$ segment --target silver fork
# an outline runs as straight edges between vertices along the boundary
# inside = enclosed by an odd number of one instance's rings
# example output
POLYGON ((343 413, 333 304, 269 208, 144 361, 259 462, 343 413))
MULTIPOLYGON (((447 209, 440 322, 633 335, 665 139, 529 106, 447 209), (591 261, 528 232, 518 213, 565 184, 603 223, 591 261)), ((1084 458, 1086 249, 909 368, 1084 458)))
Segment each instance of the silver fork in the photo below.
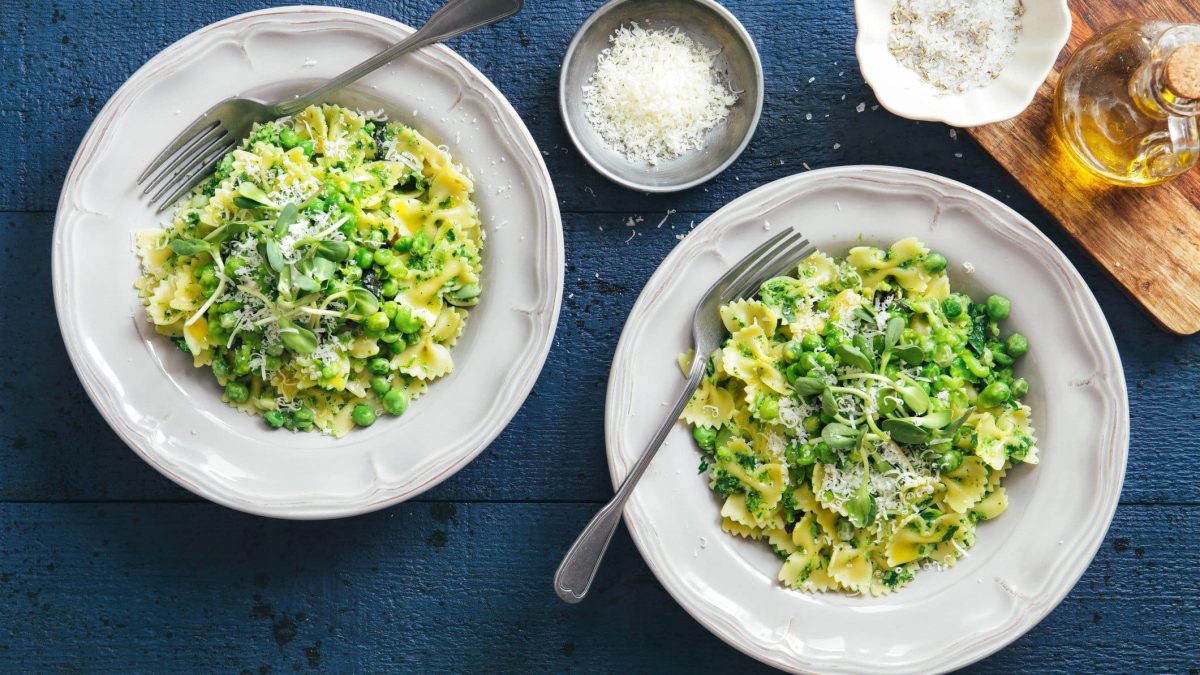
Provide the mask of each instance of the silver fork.
POLYGON ((149 164, 136 181, 152 204, 158 204, 157 212, 163 211, 199 183, 213 170, 220 159, 249 134, 254 124, 296 114, 312 104, 323 102, 327 96, 406 53, 512 16, 522 9, 524 0, 450 0, 431 16, 422 28, 398 43, 361 63, 314 90, 297 98, 273 105, 243 98, 230 98, 216 104, 180 134, 149 164))
POLYGON ((674 406, 661 425, 643 453, 619 487, 613 499, 598 512, 580 534, 564 557, 554 577, 555 592, 564 602, 577 603, 586 596, 603 556, 620 520, 625 503, 702 379, 710 353, 721 344, 725 330, 719 317, 719 306, 753 293, 763 281, 779 275, 816 249, 798 232, 788 228, 743 258, 711 286, 695 310, 692 319, 692 333, 695 352, 685 384, 674 406))

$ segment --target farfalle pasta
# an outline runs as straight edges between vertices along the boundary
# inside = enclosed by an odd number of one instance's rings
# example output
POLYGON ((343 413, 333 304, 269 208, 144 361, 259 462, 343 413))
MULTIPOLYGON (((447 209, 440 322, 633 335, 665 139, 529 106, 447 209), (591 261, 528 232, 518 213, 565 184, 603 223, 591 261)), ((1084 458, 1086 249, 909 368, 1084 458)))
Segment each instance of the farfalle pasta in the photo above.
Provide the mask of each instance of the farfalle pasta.
MULTIPOLYGON (((794 274, 765 281, 754 299, 737 300, 720 308, 720 317, 729 334, 723 345, 708 356, 706 374, 683 414, 703 454, 700 470, 723 501, 719 514, 724 532, 768 544, 783 560, 777 577, 787 586, 810 592, 837 591, 878 595, 901 589, 922 566, 950 566, 974 544, 979 522, 1001 516, 1009 501, 1001 481, 1012 466, 1039 462, 1029 408, 1021 400, 1030 385, 1013 374, 1013 363, 1029 349, 1026 339, 1016 332, 1002 339, 1000 325, 1010 312, 1010 303, 1000 295, 975 303, 968 295, 951 293, 945 258, 909 237, 885 249, 855 247, 843 261, 818 252, 799 264, 794 274)), ((691 362, 691 354, 681 357, 681 367, 691 362)))
POLYGON ((452 349, 482 291, 482 233, 469 178, 445 151, 412 129, 377 115, 326 105, 310 107, 292 117, 257 125, 248 139, 221 160, 216 171, 181 204, 168 228, 138 232, 134 243, 143 271, 136 285, 151 323, 190 354, 196 367, 210 366, 227 402, 245 412, 262 416, 270 427, 321 431, 336 436, 373 423, 380 413, 398 415, 435 380, 453 371, 452 349))

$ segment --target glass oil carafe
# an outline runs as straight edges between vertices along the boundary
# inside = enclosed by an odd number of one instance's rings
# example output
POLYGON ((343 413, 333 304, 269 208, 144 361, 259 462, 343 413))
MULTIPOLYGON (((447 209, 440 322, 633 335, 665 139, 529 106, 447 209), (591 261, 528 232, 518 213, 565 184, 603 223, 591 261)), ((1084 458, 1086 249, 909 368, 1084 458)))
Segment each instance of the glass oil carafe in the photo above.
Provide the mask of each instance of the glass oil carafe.
POLYGON ((1055 92, 1054 117, 1058 132, 1073 157, 1085 167, 1115 184, 1145 186, 1167 181, 1190 169, 1200 157, 1200 140, 1196 117, 1200 112, 1200 25, 1176 24, 1164 21, 1135 20, 1119 23, 1090 39, 1074 54, 1060 76, 1055 92))

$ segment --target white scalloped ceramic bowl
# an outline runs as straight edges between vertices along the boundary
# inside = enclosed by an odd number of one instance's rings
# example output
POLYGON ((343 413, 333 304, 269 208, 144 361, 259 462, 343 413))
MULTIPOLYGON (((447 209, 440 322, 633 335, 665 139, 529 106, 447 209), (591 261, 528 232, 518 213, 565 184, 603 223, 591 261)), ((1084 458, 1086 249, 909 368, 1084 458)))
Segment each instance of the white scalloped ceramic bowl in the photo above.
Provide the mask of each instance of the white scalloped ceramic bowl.
POLYGON ((720 503, 696 469, 700 456, 685 424, 677 424, 630 499, 623 516, 635 542, 657 579, 692 616, 727 643, 773 666, 794 672, 929 673, 962 667, 1000 649, 1034 626, 1064 598, 1089 564, 1102 541, 1119 499, 1128 446, 1128 408, 1123 373, 1112 335, 1091 292, 1063 254, 1019 214, 973 188, 934 175, 890 167, 850 166, 809 172, 776 181, 735 200, 702 223, 662 262, 633 307, 615 354, 607 392, 606 439, 611 478, 616 486, 632 466, 683 383, 674 359, 690 345, 690 315, 705 291, 729 266, 784 227, 796 226, 823 251, 839 255, 861 242, 885 246, 905 236, 916 236, 951 260, 951 285, 978 296, 996 292, 1012 298, 1013 312, 1005 327, 1026 334, 1032 347, 1017 369, 1032 384, 1028 399, 1040 439, 1041 464, 1014 468, 1005 479, 1010 508, 996 520, 980 524, 976 545, 955 566, 943 572, 925 571, 900 592, 879 598, 826 594, 810 595, 784 588, 776 579, 781 562, 765 544, 733 537, 720 530, 720 503))
POLYGON ((214 379, 150 328, 131 285, 139 272, 130 233, 162 222, 135 191, 134 177, 168 141, 215 102, 236 94, 275 100, 307 90, 410 33, 412 29, 380 16, 341 9, 289 7, 242 14, 199 30, 164 50, 134 74, 107 103, 84 139, 67 176, 57 213, 53 246, 53 280, 59 322, 70 357, 90 397, 115 431, 148 463, 187 489, 231 508, 269 516, 309 519, 348 516, 395 504, 428 489, 467 464, 499 434, 529 394, 549 350, 557 320, 563 280, 563 240, 556 198, 540 152, 515 111, 487 79, 447 47, 435 46, 406 56, 331 98, 334 102, 384 111, 442 144, 472 173, 485 232, 484 295, 453 351, 456 371, 438 382, 400 418, 387 417, 338 441, 322 435, 277 432, 221 403, 214 379))
POLYGON ((909 119, 937 121, 960 127, 979 126, 1012 118, 1024 111, 1051 70, 1071 31, 1072 18, 1066 0, 1023 0, 1025 10, 1021 37, 1012 56, 996 78, 987 86, 952 95, 940 93, 910 69, 900 64, 888 49, 888 37, 892 24, 891 16, 897 0, 855 0, 855 11, 857 26, 856 53, 861 72, 882 105, 895 114, 909 119))

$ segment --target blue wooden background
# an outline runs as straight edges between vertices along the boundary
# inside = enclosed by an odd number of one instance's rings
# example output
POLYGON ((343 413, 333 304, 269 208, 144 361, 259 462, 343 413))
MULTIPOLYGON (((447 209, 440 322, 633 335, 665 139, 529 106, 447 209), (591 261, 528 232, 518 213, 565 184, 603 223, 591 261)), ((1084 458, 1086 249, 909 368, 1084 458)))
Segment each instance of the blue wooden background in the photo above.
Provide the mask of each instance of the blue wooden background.
MULTIPOLYGON (((1132 442, 1122 503, 1095 562, 1065 602, 1029 634, 974 669, 996 673, 1017 670, 1198 672, 1200 662, 1200 339, 1168 336, 1147 319, 975 143, 941 125, 901 120, 876 106, 854 62, 854 18, 849 0, 729 1, 759 45, 766 73, 767 101, 757 137, 737 163, 707 186, 672 196, 647 196, 618 189, 591 171, 571 148, 555 108, 558 67, 569 38, 600 0, 531 0, 521 16, 451 43, 507 94, 546 153, 563 210, 567 258, 565 298, 557 337, 540 381, 508 430, 471 466, 418 500, 374 515, 334 522, 300 523, 254 518, 206 503, 163 479, 122 444, 91 407, 65 357, 54 316, 49 275, 51 227, 61 182, 79 141, 101 106, 135 69, 169 43, 216 19, 278 3, 261 0, 172 1, 168 0, 3 0, 0 4, 0 482, 0 669, 25 672, 140 671, 603 671, 766 670, 701 629, 665 594, 621 531, 588 602, 571 608, 556 600, 549 581, 561 554, 600 502, 611 494, 602 445, 602 393, 619 330, 639 290, 685 228, 740 194, 803 168, 860 163, 894 164, 940 173, 992 194, 1026 215, 1065 251, 1094 290, 1117 338, 1131 394, 1132 442), (631 215, 645 218, 633 239, 623 221, 631 215), (653 227, 669 208, 678 210, 661 229, 653 227)), ((436 0, 362 0, 342 3, 416 24, 432 12, 436 0)))

